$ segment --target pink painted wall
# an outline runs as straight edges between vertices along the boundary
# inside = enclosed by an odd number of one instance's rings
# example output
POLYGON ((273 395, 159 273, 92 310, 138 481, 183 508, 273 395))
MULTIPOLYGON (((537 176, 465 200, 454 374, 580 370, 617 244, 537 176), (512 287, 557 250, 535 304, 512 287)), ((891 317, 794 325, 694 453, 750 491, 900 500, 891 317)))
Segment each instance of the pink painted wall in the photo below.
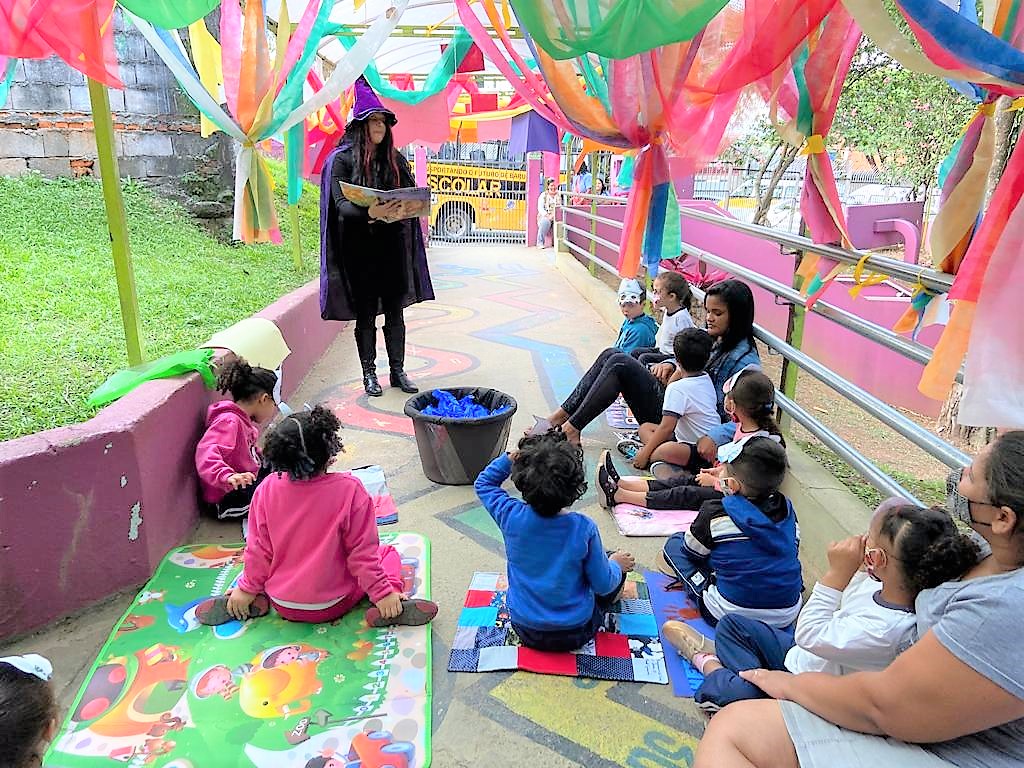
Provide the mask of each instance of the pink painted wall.
MULTIPOLYGON (((813 357, 886 402, 928 416, 937 416, 942 404, 919 394, 917 387, 923 367, 858 335, 820 316, 809 314, 806 319, 803 350, 813 357)), ((681 224, 682 239, 697 247, 735 262, 787 285, 792 284, 793 256, 783 256, 779 246, 742 233, 730 231, 705 222, 684 218, 681 224)), ((850 283, 837 281, 824 294, 823 300, 890 329, 910 304, 895 288, 884 284, 865 289, 857 300, 849 295, 850 283)), ((787 307, 776 303, 771 293, 751 285, 757 308, 757 322, 784 339, 787 320, 787 307)), ((681 206, 728 216, 729 214, 708 201, 680 200, 681 206)), ((624 218, 625 206, 599 206, 599 215, 619 221, 624 218)), ((921 332, 918 340, 931 348, 937 341, 942 328, 930 327, 921 332)), ((598 223, 597 235, 617 243, 621 232, 612 226, 598 223)), ((618 252, 598 244, 595 255, 613 266, 617 263, 618 252)), ((589 247, 589 238, 569 232, 570 241, 585 249, 589 247)), ((590 223, 569 213, 568 222, 583 229, 590 223)))
MULTIPOLYGON (((206 389, 198 375, 145 383, 86 422, 0 443, 0 639, 23 635, 122 590, 137 587, 148 579, 166 552, 186 539, 198 521, 197 490, 192 451, 202 431, 207 405, 221 396, 206 389)), ((283 367, 283 396, 291 395, 343 326, 319 318, 318 284, 313 282, 289 294, 258 314, 277 323, 292 350, 283 367)))

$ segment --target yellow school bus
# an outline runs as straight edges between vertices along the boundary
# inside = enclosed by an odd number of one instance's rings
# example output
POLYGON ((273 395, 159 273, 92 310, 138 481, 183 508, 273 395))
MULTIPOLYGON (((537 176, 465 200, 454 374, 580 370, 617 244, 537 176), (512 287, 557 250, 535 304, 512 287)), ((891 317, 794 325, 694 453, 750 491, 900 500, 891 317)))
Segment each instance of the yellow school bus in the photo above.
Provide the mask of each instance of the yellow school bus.
POLYGON ((460 240, 469 236, 474 229, 494 231, 521 232, 526 229, 526 198, 527 174, 525 169, 490 167, 453 162, 427 161, 428 184, 432 192, 431 227, 436 236, 446 239, 460 240))

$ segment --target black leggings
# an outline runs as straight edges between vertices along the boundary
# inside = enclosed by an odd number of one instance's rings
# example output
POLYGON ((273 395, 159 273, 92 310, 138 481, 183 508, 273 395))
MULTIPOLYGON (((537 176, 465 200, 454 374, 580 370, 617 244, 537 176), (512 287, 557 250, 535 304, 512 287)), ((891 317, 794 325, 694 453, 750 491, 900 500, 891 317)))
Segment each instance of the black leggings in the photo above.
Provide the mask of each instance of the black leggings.
POLYGON ((569 423, 577 429, 581 430, 611 405, 621 392, 639 423, 661 423, 664 390, 661 384, 649 370, 632 357, 615 348, 608 348, 601 353, 561 407, 570 414, 569 423))
POLYGON ((684 476, 673 480, 649 480, 646 496, 646 508, 656 510, 699 510, 705 501, 724 498, 722 493, 712 488, 701 486, 695 483, 693 479, 687 480, 684 476))
POLYGON ((630 355, 636 359, 643 365, 647 366, 673 360, 673 355, 662 353, 657 347, 651 348, 639 348, 631 351, 630 355))
POLYGON ((404 319, 401 295, 386 296, 374 291, 357 292, 353 297, 354 310, 356 315, 355 333, 376 328, 376 316, 383 311, 384 317, 384 326, 390 328, 396 328, 404 325, 404 319))

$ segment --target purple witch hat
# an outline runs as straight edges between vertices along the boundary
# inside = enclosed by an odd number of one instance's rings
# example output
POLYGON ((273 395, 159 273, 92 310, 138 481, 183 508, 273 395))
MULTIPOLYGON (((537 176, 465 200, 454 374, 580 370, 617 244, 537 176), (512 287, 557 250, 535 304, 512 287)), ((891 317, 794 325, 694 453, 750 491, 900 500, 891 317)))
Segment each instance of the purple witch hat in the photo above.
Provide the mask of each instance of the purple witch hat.
POLYGON ((362 74, 354 83, 354 93, 353 120, 361 121, 367 119, 371 114, 378 113, 384 114, 387 125, 394 126, 397 122, 397 117, 392 111, 383 106, 379 98, 374 92, 362 74))

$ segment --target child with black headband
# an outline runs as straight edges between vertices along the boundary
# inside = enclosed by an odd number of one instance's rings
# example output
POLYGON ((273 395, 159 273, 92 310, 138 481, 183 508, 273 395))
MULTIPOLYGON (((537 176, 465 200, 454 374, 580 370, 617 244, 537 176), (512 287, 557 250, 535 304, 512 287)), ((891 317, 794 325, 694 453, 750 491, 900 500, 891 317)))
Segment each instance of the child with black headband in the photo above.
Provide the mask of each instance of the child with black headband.
POLYGON ((293 414, 282 420, 264 439, 264 458, 273 473, 256 489, 250 509, 250 528, 244 556, 244 569, 236 588, 197 606, 197 617, 202 623, 214 625, 237 619, 242 620, 265 614, 271 604, 284 619, 313 623, 334 621, 350 611, 367 595, 373 604, 365 616, 369 626, 416 625, 431 622, 438 608, 428 600, 410 600, 403 592, 400 555, 392 546, 380 545, 371 498, 359 480, 350 474, 327 472, 342 447, 338 432, 341 423, 331 411, 319 405, 307 412, 293 414))

